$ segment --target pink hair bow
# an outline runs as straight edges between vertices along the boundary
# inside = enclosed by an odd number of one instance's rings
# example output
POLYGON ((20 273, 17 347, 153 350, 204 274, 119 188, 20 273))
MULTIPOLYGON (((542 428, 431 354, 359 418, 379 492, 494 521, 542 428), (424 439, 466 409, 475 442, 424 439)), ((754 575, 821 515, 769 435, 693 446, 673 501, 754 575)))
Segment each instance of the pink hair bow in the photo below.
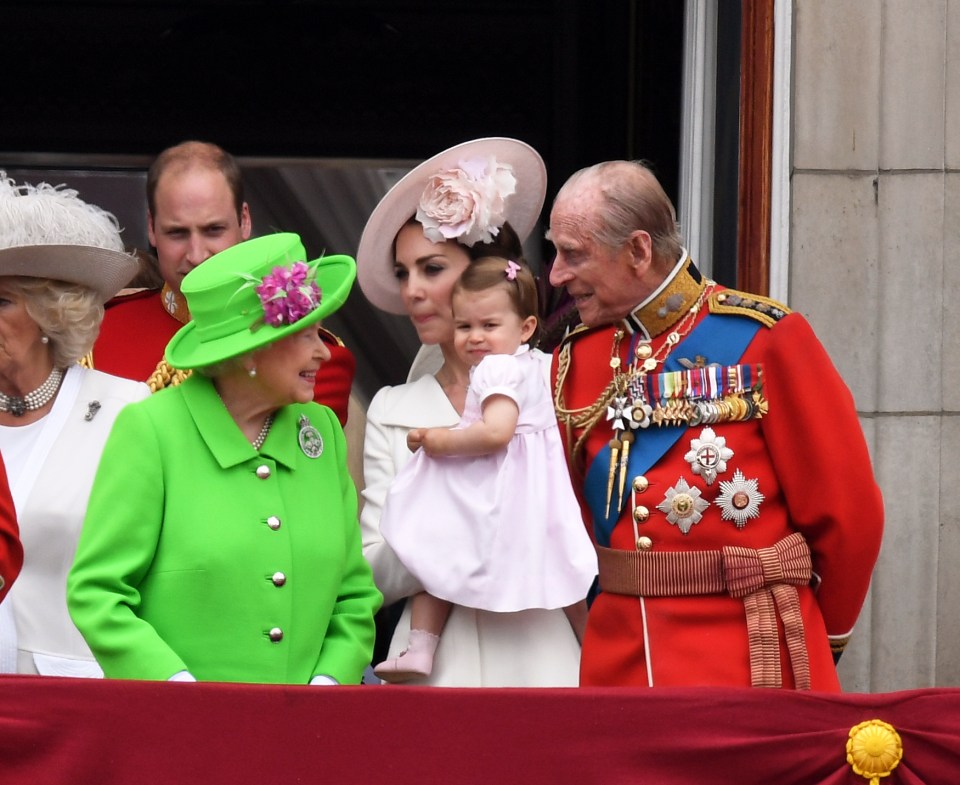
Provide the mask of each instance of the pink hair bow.
POLYGON ((516 279, 517 275, 521 268, 519 264, 513 261, 508 261, 505 271, 506 276, 508 280, 512 281, 516 279))

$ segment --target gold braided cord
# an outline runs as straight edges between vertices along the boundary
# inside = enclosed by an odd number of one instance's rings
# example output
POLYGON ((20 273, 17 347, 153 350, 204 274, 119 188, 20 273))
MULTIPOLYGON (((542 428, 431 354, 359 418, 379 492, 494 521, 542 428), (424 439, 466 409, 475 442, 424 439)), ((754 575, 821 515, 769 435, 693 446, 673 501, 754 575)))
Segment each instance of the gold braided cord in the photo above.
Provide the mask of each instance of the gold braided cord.
POLYGON ((572 469, 588 435, 605 414, 607 407, 617 392, 617 380, 611 380, 595 401, 586 407, 574 410, 567 409, 563 390, 570 363, 570 343, 565 343, 558 354, 558 368, 554 391, 554 403, 558 418, 565 426, 569 465, 572 469), (573 444, 573 430, 583 428, 583 431, 573 444))
POLYGON ((186 371, 173 368, 165 359, 161 359, 156 368, 146 382, 150 388, 152 394, 169 386, 176 386, 180 384, 191 375, 191 371, 186 371))
MULTIPOLYGON (((165 359, 161 359, 154 371, 146 381, 152 394, 169 386, 176 386, 180 384, 191 375, 191 371, 186 371, 173 368, 165 359)), ((78 361, 81 366, 90 369, 94 369, 93 351, 90 351, 78 361)))
MULTIPOLYGON (((558 418, 565 426, 570 469, 573 469, 587 437, 606 412, 607 408, 615 397, 623 394, 628 377, 636 375, 646 376, 649 370, 636 368, 636 358, 627 374, 619 373, 619 349, 622 333, 615 333, 614 344, 611 355, 612 379, 593 403, 586 407, 574 410, 566 409, 563 390, 570 363, 572 341, 563 344, 558 355, 557 375, 554 390, 554 405, 558 418), (573 443, 573 430, 583 428, 579 437, 573 443)), ((716 287, 716 282, 706 281, 700 291, 696 300, 652 358, 646 362, 651 363, 650 372, 658 365, 662 365, 672 351, 692 329, 703 303, 716 287)))

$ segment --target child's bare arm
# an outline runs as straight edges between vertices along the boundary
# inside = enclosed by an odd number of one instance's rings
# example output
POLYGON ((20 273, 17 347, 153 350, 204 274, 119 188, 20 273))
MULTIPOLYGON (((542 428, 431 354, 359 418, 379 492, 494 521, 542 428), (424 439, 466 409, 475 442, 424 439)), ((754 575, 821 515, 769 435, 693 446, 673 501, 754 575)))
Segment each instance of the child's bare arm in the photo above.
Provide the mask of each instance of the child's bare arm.
POLYGON ((407 439, 408 447, 412 450, 422 447, 429 456, 468 456, 489 454, 504 448, 514 435, 519 417, 519 410, 515 401, 506 395, 495 394, 486 399, 483 405, 483 419, 464 429, 446 429, 442 428, 416 429, 409 432, 407 439))

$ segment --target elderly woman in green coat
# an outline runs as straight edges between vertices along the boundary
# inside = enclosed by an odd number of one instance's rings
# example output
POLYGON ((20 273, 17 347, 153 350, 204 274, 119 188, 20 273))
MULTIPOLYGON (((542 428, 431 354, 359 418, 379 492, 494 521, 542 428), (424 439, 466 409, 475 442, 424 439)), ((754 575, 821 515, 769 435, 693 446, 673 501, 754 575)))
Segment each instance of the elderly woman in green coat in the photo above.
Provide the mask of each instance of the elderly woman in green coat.
POLYGON ((108 677, 163 680, 356 685, 370 660, 374 636, 373 617, 382 600, 361 550, 356 491, 347 470, 345 439, 334 412, 313 402, 314 377, 329 353, 318 332, 319 320, 343 304, 355 277, 355 262, 348 256, 332 256, 308 262, 298 235, 286 233, 252 239, 217 254, 184 277, 183 288, 192 317, 167 346, 167 360, 178 369, 196 369, 185 382, 122 410, 103 451, 68 586, 70 614, 108 677))

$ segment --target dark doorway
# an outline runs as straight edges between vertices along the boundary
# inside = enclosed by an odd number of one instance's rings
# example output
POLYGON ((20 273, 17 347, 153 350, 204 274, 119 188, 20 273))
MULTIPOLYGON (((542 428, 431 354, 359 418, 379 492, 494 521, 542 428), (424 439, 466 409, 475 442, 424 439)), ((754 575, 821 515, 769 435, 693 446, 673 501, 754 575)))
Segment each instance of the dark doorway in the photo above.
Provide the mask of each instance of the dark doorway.
MULTIPOLYGON (((321 210, 317 204, 298 204, 287 184, 271 167, 329 166, 330 161, 380 162, 389 174, 457 142, 486 135, 516 136, 539 149, 549 167, 548 201, 569 174, 583 166, 610 158, 642 158, 653 164, 671 198, 677 198, 684 2, 655 0, 214 0, 106 0, 94 3, 30 0, 0 5, 7 69, 0 91, 6 118, 0 127, 0 168, 29 167, 40 171, 109 172, 128 171, 139 177, 155 153, 188 137, 215 141, 249 164, 263 185, 266 211, 293 231, 321 210)), ((363 357, 357 379, 365 393, 401 380, 409 363, 408 325, 384 324, 356 291, 337 326, 363 357)), ((303 232, 315 231, 318 247, 352 252, 358 238, 344 232, 332 238, 304 225, 303 232)), ((354 198, 327 173, 326 198, 354 198)), ((545 244, 534 257, 550 255, 545 244)))

